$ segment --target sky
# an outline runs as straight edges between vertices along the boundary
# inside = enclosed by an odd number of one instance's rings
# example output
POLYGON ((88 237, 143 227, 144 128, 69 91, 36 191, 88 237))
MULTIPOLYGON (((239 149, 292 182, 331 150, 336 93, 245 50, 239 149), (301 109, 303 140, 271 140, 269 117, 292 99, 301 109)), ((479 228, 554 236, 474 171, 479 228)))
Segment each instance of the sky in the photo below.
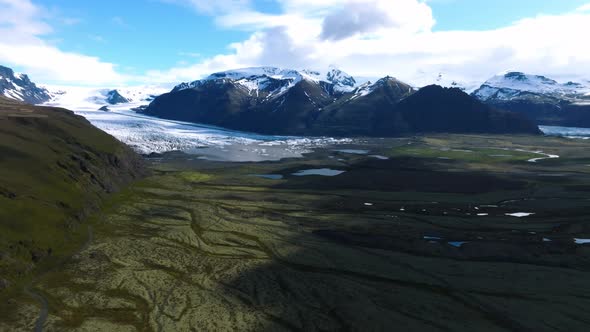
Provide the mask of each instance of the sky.
POLYGON ((198 79, 218 71, 254 66, 274 66, 298 69, 320 69, 334 65, 355 76, 376 78, 390 75, 417 85, 430 83, 440 72, 447 78, 464 82, 482 81, 507 69, 545 75, 561 80, 590 80, 590 45, 587 41, 587 33, 590 29, 590 0, 260 0, 114 0, 91 1, 67 0, 0 0, 0 64, 28 74, 35 82, 50 84, 96 86, 154 84, 171 84, 198 79))

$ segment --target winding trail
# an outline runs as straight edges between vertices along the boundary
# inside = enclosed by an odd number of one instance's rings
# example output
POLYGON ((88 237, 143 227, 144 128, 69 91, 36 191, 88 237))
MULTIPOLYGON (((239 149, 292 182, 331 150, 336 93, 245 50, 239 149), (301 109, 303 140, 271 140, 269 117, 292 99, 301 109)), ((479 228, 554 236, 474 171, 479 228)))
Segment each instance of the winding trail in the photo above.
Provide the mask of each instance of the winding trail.
POLYGON ((42 332, 45 323, 48 317, 48 303, 47 299, 40 294, 31 289, 29 284, 24 288, 24 292, 28 295, 33 298, 40 303, 41 307, 38 318, 35 323, 34 330, 36 332, 42 332))
MULTIPOLYGON (((41 294, 35 291, 32 286, 36 281, 34 278, 31 282, 24 287, 24 292, 39 303, 41 307, 38 317, 35 323, 34 332, 42 332, 45 324, 47 320, 49 312, 49 307, 47 299, 41 294)), ((70 258, 74 256, 79 254, 84 251, 89 247, 92 242, 94 237, 93 232, 93 228, 89 224, 88 228, 87 239, 81 248, 71 255, 70 258)), ((37 279, 41 276, 39 276, 35 279, 37 279)), ((65 260, 66 262, 69 258, 65 260)))

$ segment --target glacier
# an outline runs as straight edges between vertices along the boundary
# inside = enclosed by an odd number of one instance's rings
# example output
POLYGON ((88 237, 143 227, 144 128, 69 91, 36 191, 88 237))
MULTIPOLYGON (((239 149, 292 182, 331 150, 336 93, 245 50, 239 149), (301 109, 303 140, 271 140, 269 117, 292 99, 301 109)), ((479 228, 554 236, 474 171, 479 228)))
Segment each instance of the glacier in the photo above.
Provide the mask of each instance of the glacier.
POLYGON ((130 146, 139 153, 143 154, 160 153, 179 151, 195 155, 202 159, 232 161, 255 161, 278 160, 285 158, 301 157, 305 153, 311 152, 315 148, 340 144, 352 143, 352 139, 340 138, 320 137, 316 138, 279 136, 270 136, 229 130, 212 126, 196 124, 178 121, 166 120, 138 114, 132 111, 103 112, 99 111, 75 111, 75 113, 88 119, 92 124, 130 146))

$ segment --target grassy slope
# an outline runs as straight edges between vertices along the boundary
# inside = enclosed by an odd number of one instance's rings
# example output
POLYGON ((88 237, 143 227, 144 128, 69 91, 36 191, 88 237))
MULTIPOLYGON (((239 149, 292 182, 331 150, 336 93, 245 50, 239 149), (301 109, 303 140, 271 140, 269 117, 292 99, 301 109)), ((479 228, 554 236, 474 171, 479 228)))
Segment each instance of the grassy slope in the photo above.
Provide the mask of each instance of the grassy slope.
POLYGON ((19 289, 18 285, 37 267, 50 264, 76 250, 87 236, 87 228, 80 226, 86 216, 98 206, 105 193, 113 191, 142 173, 141 161, 132 151, 109 135, 97 129, 84 119, 64 109, 36 107, 0 98, 0 280, 9 290, 0 291, 0 296, 4 295, 11 289, 19 289))

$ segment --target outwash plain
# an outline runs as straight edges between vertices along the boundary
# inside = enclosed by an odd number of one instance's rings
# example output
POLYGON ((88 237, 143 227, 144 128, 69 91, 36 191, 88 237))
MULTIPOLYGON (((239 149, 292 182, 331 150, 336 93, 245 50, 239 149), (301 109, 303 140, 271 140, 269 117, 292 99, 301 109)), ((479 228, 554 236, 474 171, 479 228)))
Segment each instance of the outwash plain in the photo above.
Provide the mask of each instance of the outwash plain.
POLYGON ((402 331, 541 331, 548 330, 581 331, 589 325, 590 283, 590 223, 590 144, 584 140, 521 136, 432 135, 398 139, 360 139, 345 147, 324 147, 298 158, 258 163, 235 163, 201 160, 178 152, 146 157, 146 171, 128 186, 104 198, 101 206, 88 217, 69 225, 76 241, 49 264, 37 266, 28 277, 10 279, 11 286, 0 294, 1 331, 41 329, 50 331, 391 331, 393 327, 402 331), (339 170, 338 176, 293 175, 303 170, 339 170))

